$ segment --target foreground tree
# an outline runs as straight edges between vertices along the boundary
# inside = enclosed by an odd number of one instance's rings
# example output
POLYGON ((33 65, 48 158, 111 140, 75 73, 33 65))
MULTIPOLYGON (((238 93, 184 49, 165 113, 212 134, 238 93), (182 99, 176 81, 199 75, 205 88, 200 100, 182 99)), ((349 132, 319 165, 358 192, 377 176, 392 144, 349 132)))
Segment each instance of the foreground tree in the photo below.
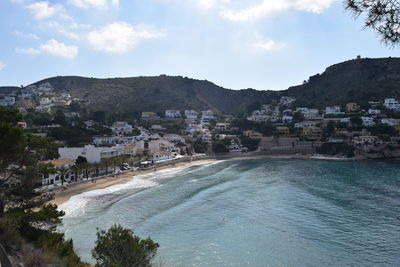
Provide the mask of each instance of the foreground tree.
POLYGON ((96 266, 103 267, 147 267, 152 266, 152 262, 156 254, 159 244, 154 242, 150 238, 146 239, 141 239, 133 234, 132 230, 126 229, 119 225, 114 225, 106 231, 102 230, 97 232, 97 240, 95 244, 95 247, 92 251, 92 255, 96 260, 96 266))
POLYGON ((365 16, 365 20, 364 24, 366 28, 370 28, 376 31, 381 37, 383 42, 389 45, 397 45, 400 41, 400 2, 396 0, 346 0, 345 3, 347 9, 357 16, 363 15, 365 16))
POLYGON ((54 151, 55 145, 50 138, 38 138, 24 131, 17 123, 22 117, 16 110, 0 107, 0 243, 4 245, 8 253, 20 255, 18 261, 26 266, 49 266, 45 264, 57 264, 61 266, 86 266, 75 253, 71 240, 65 241, 64 235, 55 231, 57 226, 61 224, 61 218, 65 213, 58 211, 56 205, 42 205, 53 196, 35 191, 41 181, 41 175, 55 171, 50 165, 41 163, 42 161, 55 158, 58 154, 54 151), (28 251, 32 251, 39 248, 38 255, 29 255, 28 251), (36 258, 35 262, 30 261, 36 258))

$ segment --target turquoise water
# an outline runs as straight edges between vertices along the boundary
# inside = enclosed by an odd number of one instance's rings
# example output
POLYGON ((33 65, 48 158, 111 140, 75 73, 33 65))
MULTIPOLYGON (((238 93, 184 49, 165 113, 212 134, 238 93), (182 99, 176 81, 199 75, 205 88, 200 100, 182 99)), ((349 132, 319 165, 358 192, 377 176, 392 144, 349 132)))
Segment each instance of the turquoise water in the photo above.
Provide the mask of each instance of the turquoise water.
POLYGON ((117 222, 134 230, 141 237, 150 237, 160 244, 158 261, 164 266, 400 266, 400 161, 376 161, 346 162, 291 160, 254 159, 250 160, 230 160, 212 164, 158 172, 153 174, 136 178, 127 184, 90 192, 74 197, 61 207, 67 212, 62 229, 68 238, 72 238, 78 253, 84 260, 93 262, 90 251, 94 244, 96 228, 105 229, 117 222))

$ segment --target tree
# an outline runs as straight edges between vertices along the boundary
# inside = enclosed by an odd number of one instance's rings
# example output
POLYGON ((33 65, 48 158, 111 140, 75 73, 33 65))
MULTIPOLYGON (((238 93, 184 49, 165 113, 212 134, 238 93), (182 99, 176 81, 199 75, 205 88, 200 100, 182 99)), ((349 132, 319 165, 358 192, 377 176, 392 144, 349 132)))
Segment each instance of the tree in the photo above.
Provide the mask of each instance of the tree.
POLYGON ((364 24, 365 28, 370 28, 377 32, 380 36, 383 42, 388 45, 397 45, 400 41, 400 5, 399 1, 395 0, 346 0, 345 2, 346 8, 352 12, 356 17, 363 15, 365 16, 365 20, 364 24))
POLYGON ((304 115, 300 112, 295 112, 293 115, 293 121, 297 123, 300 122, 304 121, 305 119, 304 115))
POLYGON ((82 156, 78 156, 76 160, 75 159, 75 164, 78 165, 80 165, 88 163, 86 158, 82 156))
POLYGON ((141 239, 133 234, 133 231, 126 229, 119 225, 114 225, 106 231, 100 229, 97 233, 97 238, 94 249, 92 251, 92 255, 96 261, 96 266, 103 267, 145 267, 152 266, 152 262, 156 254, 159 244, 154 242, 149 238, 145 239, 141 239))

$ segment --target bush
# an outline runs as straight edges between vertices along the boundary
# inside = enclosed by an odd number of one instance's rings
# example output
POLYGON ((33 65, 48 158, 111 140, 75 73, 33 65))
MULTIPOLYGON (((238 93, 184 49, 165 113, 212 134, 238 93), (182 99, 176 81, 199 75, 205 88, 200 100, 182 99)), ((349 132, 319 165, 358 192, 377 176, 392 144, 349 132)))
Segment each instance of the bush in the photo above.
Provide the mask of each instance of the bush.
POLYGON ((126 229, 119 225, 114 225, 106 231, 102 230, 97 232, 97 238, 94 249, 92 250, 92 254, 96 261, 96 266, 107 267, 115 267, 150 266, 156 254, 159 244, 152 241, 150 238, 146 239, 141 239, 133 234, 132 230, 126 229))

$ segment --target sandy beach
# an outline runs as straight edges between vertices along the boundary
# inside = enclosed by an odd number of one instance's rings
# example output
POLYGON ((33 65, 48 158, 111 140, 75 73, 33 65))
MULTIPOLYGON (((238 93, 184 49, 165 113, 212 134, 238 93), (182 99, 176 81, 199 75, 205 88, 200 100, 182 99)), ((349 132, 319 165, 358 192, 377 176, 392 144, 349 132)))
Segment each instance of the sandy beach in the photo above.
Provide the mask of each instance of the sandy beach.
POLYGON ((124 173, 119 175, 113 176, 97 179, 95 183, 90 180, 77 183, 73 183, 64 189, 60 188, 53 191, 55 197, 49 203, 60 205, 68 201, 72 196, 80 194, 89 191, 99 189, 103 189, 113 185, 125 183, 132 180, 135 176, 139 175, 143 175, 153 173, 157 173, 157 171, 174 168, 182 167, 186 167, 211 163, 212 163, 218 160, 209 159, 205 160, 195 160, 191 162, 179 162, 174 164, 163 166, 156 167, 156 170, 152 169, 141 171, 133 171, 124 173))

